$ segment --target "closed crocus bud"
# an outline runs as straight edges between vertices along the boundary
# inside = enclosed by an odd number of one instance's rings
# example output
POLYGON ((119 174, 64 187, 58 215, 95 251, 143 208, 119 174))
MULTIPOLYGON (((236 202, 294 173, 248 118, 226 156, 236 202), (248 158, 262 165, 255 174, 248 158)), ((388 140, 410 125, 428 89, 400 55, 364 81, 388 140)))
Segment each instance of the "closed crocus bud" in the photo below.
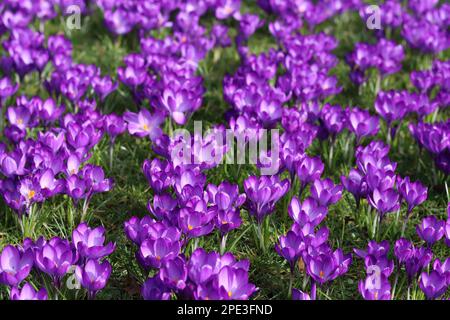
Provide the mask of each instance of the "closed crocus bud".
POLYGON ((174 174, 171 162, 165 160, 161 160, 156 158, 151 161, 146 159, 142 167, 142 170, 148 182, 152 188, 155 192, 160 193, 170 187, 173 182, 174 178, 173 176, 174 174))
POLYGON ((322 174, 324 169, 324 165, 319 157, 312 158, 308 156, 306 156, 297 162, 296 172, 297 176, 300 181, 301 185, 300 194, 301 194, 303 190, 309 183, 315 181, 313 180, 319 179, 322 174))
POLYGON ((73 244, 80 256, 91 259, 99 259, 111 254, 115 249, 115 244, 111 242, 105 245, 104 243, 105 239, 105 230, 103 227, 99 227, 92 229, 85 223, 81 223, 77 228, 73 230, 72 235, 72 240, 73 244))
POLYGON ((360 203, 360 199, 366 196, 367 192, 367 185, 365 181, 364 176, 356 169, 351 169, 347 178, 346 176, 341 176, 341 182, 345 189, 349 192, 353 194, 357 207, 359 207, 360 203))
POLYGON ((61 278, 67 273, 69 269, 77 260, 77 255, 73 251, 68 241, 55 236, 47 242, 39 249, 35 250, 35 264, 41 271, 50 275, 53 279, 56 286, 59 286, 61 278))
POLYGON ((386 213, 398 210, 400 205, 399 202, 399 196, 397 192, 393 189, 379 190, 377 187, 369 197, 369 201, 370 205, 376 209, 382 218, 386 213))
POLYGON ((408 214, 410 214, 414 208, 424 202, 427 198, 427 188, 419 182, 411 182, 409 177, 402 179, 399 176, 397 179, 398 190, 402 198, 407 203, 408 209, 408 214))
POLYGON ((110 137, 111 142, 113 143, 116 137, 121 134, 125 131, 127 126, 123 119, 115 114, 110 114, 106 116, 105 117, 104 124, 105 130, 110 137))
POLYGON ((395 242, 394 251, 395 256, 396 256, 400 263, 403 263, 411 258, 414 254, 414 248, 413 244, 409 240, 402 238, 395 242))
POLYGON ((33 266, 34 259, 32 250, 28 249, 23 252, 17 248, 11 245, 7 245, 1 253, 0 258, 0 283, 11 286, 15 286, 19 285, 21 281, 25 279, 29 274, 33 266))
POLYGON ((177 200, 173 198, 170 194, 164 193, 159 194, 155 194, 153 198, 153 204, 149 201, 147 208, 158 220, 176 220, 176 212, 174 211, 178 204, 177 200))
POLYGON ((100 263, 99 261, 90 259, 92 260, 88 260, 84 266, 76 266, 75 273, 77 279, 84 289, 88 290, 89 298, 93 299, 98 291, 103 289, 106 285, 111 273, 111 267, 110 263, 106 260, 100 263))
POLYGON ((187 275, 187 271, 186 264, 183 258, 177 256, 175 259, 167 261, 162 267, 159 274, 161 280, 166 286, 175 290, 182 290, 186 287, 187 275))
POLYGON ((421 223, 416 226, 416 230, 420 238, 425 241, 427 245, 431 246, 438 241, 443 237, 445 232, 444 228, 445 226, 445 221, 439 220, 434 216, 429 216, 422 219, 421 223))
POLYGON ((437 271, 433 270, 429 274, 423 271, 420 277, 419 285, 421 289, 425 294, 428 299, 434 299, 438 298, 444 294, 447 289, 447 281, 446 276, 442 274, 437 271))
POLYGON ((405 263, 405 267, 408 278, 409 283, 413 283, 412 282, 416 275, 420 273, 424 268, 428 266, 432 259, 433 255, 431 249, 427 248, 419 247, 421 248, 414 248, 413 254, 411 256, 405 263))
MULTIPOLYGON (((18 85, 13 85, 10 79, 6 77, 0 79, 0 102, 4 99, 14 95, 18 88, 18 85)), ((0 104, 0 109, 1 107, 1 102, 0 104)))
POLYGON ((250 215, 254 215, 258 223, 262 223, 265 216, 272 213, 275 207, 275 205, 286 193, 290 187, 290 182, 286 179, 281 182, 278 176, 271 176, 270 178, 266 176, 257 177, 255 176, 251 176, 244 181, 244 187, 247 197, 246 205, 250 215))
POLYGON ((18 287, 13 287, 10 292, 10 300, 47 300, 48 297, 47 292, 45 288, 42 288, 38 291, 36 291, 32 285, 26 282, 22 288, 22 289, 16 288, 18 287))

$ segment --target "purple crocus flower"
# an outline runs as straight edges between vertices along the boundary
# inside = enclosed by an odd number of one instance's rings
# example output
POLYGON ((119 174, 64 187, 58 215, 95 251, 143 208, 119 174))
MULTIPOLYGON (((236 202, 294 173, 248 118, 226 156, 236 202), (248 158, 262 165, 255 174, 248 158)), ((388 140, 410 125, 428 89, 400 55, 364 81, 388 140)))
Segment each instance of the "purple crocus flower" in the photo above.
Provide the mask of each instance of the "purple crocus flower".
POLYGON ((304 189, 309 183, 319 179, 322 174, 324 169, 324 165, 319 157, 312 158, 307 155, 298 161, 296 168, 296 172, 297 176, 300 181, 301 185, 300 190, 300 196, 304 189))
POLYGON ((79 254, 83 257, 90 259, 99 259, 111 254, 115 249, 115 244, 111 242, 104 246, 105 236, 105 231, 104 227, 99 227, 92 229, 84 222, 77 226, 77 228, 73 230, 72 235, 72 241, 74 246, 79 254))
POLYGON ((162 135, 162 131, 159 126, 164 122, 164 115, 160 113, 156 113, 153 115, 146 109, 141 109, 140 113, 125 112, 123 118, 127 122, 128 128, 129 133, 136 136, 140 138, 147 136, 149 136, 151 140, 155 140, 162 135))
POLYGON ((194 238, 203 236, 212 232, 214 228, 214 219, 216 215, 216 211, 214 207, 207 208, 206 204, 204 200, 199 200, 188 203, 186 208, 180 209, 178 220, 178 225, 187 236, 189 238, 194 238))
POLYGON ((181 246, 180 241, 173 241, 169 239, 165 238, 160 238, 156 239, 148 239, 142 242, 139 249, 138 253, 139 259, 143 262, 145 267, 150 267, 159 268, 166 262, 178 256, 180 252, 181 246))
POLYGON ((253 215, 256 219, 258 223, 262 223, 265 216, 272 213, 275 207, 276 202, 282 198, 288 190, 290 186, 290 182, 286 179, 281 182, 279 176, 270 176, 272 177, 262 176, 259 178, 255 176, 251 176, 244 181, 244 187, 247 197, 247 207, 250 215, 253 215))
POLYGON ((105 100, 106 97, 118 87, 118 82, 114 83, 110 77, 108 76, 102 78, 97 76, 93 78, 92 83, 93 88, 95 92, 100 98, 101 100, 105 100))
POLYGON ((345 176, 341 176, 341 182, 345 189, 349 192, 354 196, 357 207, 359 208, 360 203, 360 199, 367 195, 367 185, 365 181, 364 176, 356 169, 352 168, 349 173, 348 177, 345 176))
POLYGON ((42 288, 38 291, 36 291, 32 285, 26 282, 22 288, 22 289, 16 288, 18 287, 13 287, 10 292, 10 300, 47 300, 48 296, 47 297, 47 292, 45 288, 42 288))
POLYGON ((424 202, 427 198, 427 188, 419 182, 411 182, 409 177, 402 179, 399 177, 397 177, 397 182, 398 190, 403 200, 404 199, 408 206, 407 213, 409 215, 415 207, 419 205, 424 202))
POLYGON ((421 289, 425 294, 428 299, 434 299, 438 298, 446 292, 447 288, 447 281, 446 276, 442 274, 435 270, 434 270, 429 273, 423 272, 420 277, 419 285, 421 289))
POLYGON ((40 248, 35 251, 35 264, 41 271, 48 274, 53 278, 55 285, 59 287, 61 278, 66 274, 71 266, 76 262, 78 257, 73 251, 68 241, 58 237, 54 237, 48 241, 40 248))
POLYGON ((444 229, 445 225, 445 221, 439 220, 434 216, 429 216, 422 219, 421 223, 416 226, 416 230, 420 238, 426 242, 428 246, 432 246, 436 242, 440 240, 444 235, 445 231, 444 229))
POLYGON ((65 110, 65 106, 61 105, 57 106, 57 105, 53 99, 50 98, 45 100, 39 110, 39 116, 45 121, 49 122, 53 122, 59 119, 65 110))
POLYGON ((433 269, 446 276, 447 280, 447 286, 450 285, 450 258, 448 258, 443 262, 442 262, 438 259, 435 260, 433 264, 433 269))
POLYGON ((208 194, 210 198, 215 204, 217 207, 216 225, 223 234, 227 233, 232 230, 240 227, 242 220, 240 216, 240 212, 239 207, 246 201, 246 194, 239 194, 239 189, 237 185, 233 185, 226 181, 217 186, 210 184, 207 187, 208 194))
POLYGON ((314 281, 320 284, 324 284, 326 282, 331 281, 335 279, 339 276, 347 272, 349 264, 351 263, 351 254, 343 255, 342 251, 338 249, 333 253, 330 248, 330 252, 325 252, 314 255, 304 254, 303 258, 305 262, 308 274, 311 276, 314 281))
POLYGON ((299 256, 300 258, 305 247, 305 243, 303 242, 303 238, 292 231, 288 231, 287 236, 280 236, 279 241, 275 246, 276 251, 279 255, 287 260, 290 266, 291 272, 295 271, 294 270, 295 264, 298 260, 299 256))
POLYGON ((155 220, 148 216, 146 216, 141 219, 137 217, 133 217, 124 223, 124 231, 128 239, 132 241, 139 246, 142 242, 148 238, 148 236, 150 225, 155 223, 155 220))
POLYGON ((241 2, 240 0, 218 0, 217 5, 215 13, 216 18, 220 20, 226 19, 231 16, 238 12, 240 8, 241 2))
POLYGON ((187 90, 183 90, 175 91, 169 88, 166 88, 163 93, 161 97, 161 104, 168 112, 172 118, 176 123, 183 126, 186 122, 190 113, 196 110, 200 107, 201 100, 190 96, 187 90))
POLYGON ((311 197, 317 201, 320 206, 328 206, 335 203, 340 199, 342 195, 342 191, 343 187, 340 185, 334 185, 331 179, 328 178, 323 180, 319 179, 315 180, 311 186, 311 197))
POLYGON ((358 108, 347 109, 347 125, 350 131, 352 131, 356 136, 358 145, 362 137, 370 136, 374 136, 378 133, 379 129, 379 119, 375 116, 371 116, 369 112, 365 110, 362 110, 358 108))
POLYGON ((32 250, 26 250, 23 252, 17 248, 11 245, 6 245, 0 255, 0 283, 11 286, 18 286, 22 280, 24 280, 29 274, 33 266, 34 259, 32 250))
POLYGON ((377 187, 373 192, 368 198, 369 204, 377 210, 381 218, 387 213, 398 210, 400 205, 398 199, 399 201, 399 194, 393 189, 379 190, 377 187))
POLYGON ((94 298, 97 292, 105 287, 111 273, 111 267, 110 263, 106 259, 102 262, 95 260, 89 259, 84 266, 76 266, 75 271, 76 278, 83 287, 88 290, 89 296, 92 300, 94 298))
POLYGON ((15 94, 18 88, 18 84, 14 85, 13 84, 9 78, 5 77, 0 79, 0 108, 1 108, 3 100, 15 94))
POLYGON ((248 271, 238 268, 233 268, 229 266, 224 266, 220 271, 218 275, 217 282, 221 298, 225 300, 245 300, 249 299, 251 295, 257 291, 257 288, 252 284, 248 282, 248 271))
POLYGON ((147 180, 150 185, 155 192, 160 193, 169 187, 173 182, 173 171, 172 164, 166 160, 161 160, 156 158, 151 161, 149 160, 145 160, 142 169, 147 180))
POLYGON ((114 143, 115 138, 126 130, 127 126, 122 118, 113 113, 112 114, 106 115, 104 119, 104 127, 106 132, 109 136, 112 144, 113 143, 114 143))
POLYGON ((311 197, 306 198, 301 204, 298 199, 295 195, 292 199, 288 208, 288 211, 291 218, 302 227, 307 224, 312 224, 310 225, 314 227, 320 224, 326 216, 328 212, 327 207, 319 205, 316 200, 311 197))

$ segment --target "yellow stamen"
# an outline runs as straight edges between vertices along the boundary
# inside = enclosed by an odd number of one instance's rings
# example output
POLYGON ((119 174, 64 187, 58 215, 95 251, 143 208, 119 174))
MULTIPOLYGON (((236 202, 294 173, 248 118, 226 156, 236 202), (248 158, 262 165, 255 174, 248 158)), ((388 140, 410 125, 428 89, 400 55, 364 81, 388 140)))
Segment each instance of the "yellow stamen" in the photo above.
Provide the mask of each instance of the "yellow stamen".
POLYGON ((34 190, 30 190, 28 193, 28 199, 32 200, 30 199, 34 198, 35 194, 35 191, 34 190))
POLYGON ((190 225, 188 225, 188 229, 189 231, 193 229, 194 228, 190 225))
POLYGON ((161 257, 160 256, 156 256, 156 258, 159 262, 161 259, 161 257))
POLYGON ((378 292, 377 290, 374 294, 375 301, 376 300, 378 300, 378 292))
POLYGON ((319 277, 322 278, 324 277, 324 271, 320 271, 319 273, 319 277))
POLYGON ((228 297, 231 298, 232 296, 232 292, 230 291, 228 291, 228 297))
POLYGON ((144 124, 143 126, 143 130, 148 131, 149 128, 147 124, 144 124))
POLYGON ((23 125, 23 119, 19 118, 17 121, 17 124, 21 125, 22 123, 23 125))

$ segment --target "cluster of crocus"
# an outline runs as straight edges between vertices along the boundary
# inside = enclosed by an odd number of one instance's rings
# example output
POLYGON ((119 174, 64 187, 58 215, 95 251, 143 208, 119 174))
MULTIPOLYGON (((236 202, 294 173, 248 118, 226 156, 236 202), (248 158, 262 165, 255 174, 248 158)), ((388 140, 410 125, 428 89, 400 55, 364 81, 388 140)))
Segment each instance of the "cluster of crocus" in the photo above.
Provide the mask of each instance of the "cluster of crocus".
POLYGON ((187 230, 183 231, 170 224, 169 220, 156 221, 147 216, 141 219, 134 217, 125 223, 125 232, 128 238, 140 247, 136 254, 138 262, 147 270, 156 269, 156 274, 145 281, 141 292, 145 300, 169 300, 174 293, 178 298, 206 300, 211 299, 217 300, 222 299, 247 299, 256 291, 256 287, 249 282, 248 276, 249 264, 248 260, 237 261, 231 253, 220 254, 215 252, 206 252, 201 248, 196 249, 188 259, 183 252, 190 237, 188 233, 195 228, 188 223, 194 223, 198 217, 191 217, 188 222, 187 230))
POLYGON ((353 52, 347 56, 347 63, 351 66, 352 70, 350 77, 351 77, 352 81, 359 85, 366 81, 366 71, 370 68, 374 68, 378 70, 380 77, 384 77, 387 75, 395 73, 401 70, 403 61, 405 56, 403 47, 392 41, 382 38, 374 45, 363 43, 357 43, 353 52))
POLYGON ((358 287, 359 291, 365 300, 391 300, 391 286, 389 280, 389 276, 394 272, 394 262, 388 259, 388 255, 390 246, 388 241, 382 241, 380 244, 374 241, 370 241, 366 250, 354 249, 355 254, 359 257, 364 260, 364 264, 366 269, 367 277, 366 279, 360 281, 358 287))
POLYGON ((443 108, 447 107, 450 103, 450 87, 448 81, 450 77, 450 60, 444 61, 434 60, 431 69, 425 70, 413 71, 410 75, 410 80, 420 94, 420 98, 422 96, 432 97, 432 90, 438 90, 435 97, 432 101, 436 104, 443 108))
MULTIPOLYGON (((450 11, 450 6, 446 3, 438 5, 439 1, 433 0, 413 0, 406 2, 395 0, 388 0, 379 5, 380 25, 383 30, 377 30, 376 36, 390 36, 392 29, 400 29, 401 34, 410 46, 425 53, 432 53, 436 54, 447 49, 450 46, 448 30, 449 23, 448 18, 450 11)), ((369 4, 361 4, 359 9, 360 15, 364 22, 368 21, 374 13, 369 4)))
MULTIPOLYGON (((82 165, 90 158, 90 150, 98 143, 102 136, 103 129, 96 127, 104 122, 90 120, 89 116, 99 115, 94 110, 87 108, 76 114, 68 114, 62 119, 63 123, 61 127, 38 133, 37 138, 33 139, 20 138, 12 150, 8 151, 7 146, 2 144, 0 148, 0 172, 5 178, 1 180, 0 191, 6 203, 20 214, 29 212, 33 204, 62 193, 69 195, 76 203, 81 199, 85 200, 84 212, 88 202, 95 193, 109 191, 112 186, 112 180, 104 178, 104 173, 101 167, 90 164, 82 165)), ((36 116, 31 116, 45 105, 54 103, 50 100, 43 102, 39 99, 28 100, 22 97, 18 99, 18 107, 8 109, 8 118, 11 125, 19 130, 23 124, 27 128, 26 122, 39 120, 36 116)))
POLYGON ((111 264, 104 258, 114 252, 115 244, 111 243, 105 244, 105 231, 104 227, 91 228, 85 223, 81 223, 73 232, 71 241, 58 237, 54 237, 48 240, 41 237, 36 241, 26 238, 21 246, 6 245, 0 255, 0 283, 11 287, 10 296, 11 300, 44 300, 48 299, 47 290, 43 287, 37 292, 30 282, 23 282, 28 278, 41 279, 41 287, 46 284, 45 277, 50 278, 56 288, 60 289, 62 285, 62 280, 74 267, 76 277, 81 286, 88 291, 89 298, 94 298, 97 292, 105 287, 111 273, 111 264), (30 276, 33 268, 40 277, 30 276))
MULTIPOLYGON (((417 234, 427 243, 428 249, 423 248, 417 249, 411 251, 410 246, 403 245, 403 256, 406 262, 410 261, 408 279, 411 278, 410 273, 417 274, 421 272, 423 268, 431 262, 432 258, 432 253, 431 248, 434 243, 440 240, 445 234, 445 241, 448 246, 450 243, 450 217, 446 222, 438 219, 434 216, 428 216, 423 219, 421 223, 417 226, 417 234)), ((450 258, 442 261, 438 258, 433 261, 433 269, 420 274, 419 286, 428 299, 436 299, 442 296, 447 290, 450 285, 450 258)), ((449 218, 450 216, 450 202, 447 207, 447 212, 449 218)), ((406 264, 407 272, 409 266, 406 264)), ((405 244, 409 242, 403 242, 405 244)))
POLYGON ((433 255, 431 249, 422 247, 417 247, 412 244, 409 240, 402 238, 397 240, 395 244, 394 251, 396 258, 398 259, 399 267, 404 266, 407 275, 408 283, 409 288, 416 277, 423 269, 429 265, 432 259, 433 255))
POLYGON ((350 170, 349 176, 341 176, 341 181, 346 190, 354 196, 358 209, 362 198, 367 198, 368 202, 377 212, 379 216, 380 222, 387 213, 399 210, 403 200, 407 206, 407 213, 405 220, 404 228, 413 209, 425 201, 427 197, 427 188, 419 182, 411 182, 409 177, 402 178, 394 172, 397 164, 389 159, 388 155, 389 151, 389 147, 378 141, 374 141, 365 147, 359 146, 356 151, 356 159, 357 167, 350 170))
POLYGON ((290 267, 291 277, 291 286, 294 276, 296 263, 300 263, 306 266, 306 275, 311 279, 311 295, 294 288, 292 293, 293 299, 299 299, 303 300, 316 298, 316 284, 322 285, 327 282, 331 282, 339 276, 347 272, 352 260, 351 254, 345 255, 340 248, 333 251, 328 242, 329 231, 326 226, 318 227, 325 218, 328 213, 328 206, 335 203, 341 198, 342 186, 335 186, 330 179, 322 180, 318 178, 312 183, 310 193, 311 195, 302 202, 296 197, 292 198, 288 210, 290 216, 294 222, 287 234, 280 237, 279 242, 275 246, 277 253, 288 261, 290 267))
POLYGON ((315 26, 335 16, 350 10, 355 10, 359 8, 360 4, 359 0, 338 1, 332 0, 326 0, 318 2, 307 0, 299 2, 294 0, 279 1, 267 0, 258 0, 257 2, 260 7, 268 13, 275 14, 277 18, 269 27, 273 34, 279 33, 288 34, 302 26, 303 21, 307 23, 310 30, 313 30, 315 26))

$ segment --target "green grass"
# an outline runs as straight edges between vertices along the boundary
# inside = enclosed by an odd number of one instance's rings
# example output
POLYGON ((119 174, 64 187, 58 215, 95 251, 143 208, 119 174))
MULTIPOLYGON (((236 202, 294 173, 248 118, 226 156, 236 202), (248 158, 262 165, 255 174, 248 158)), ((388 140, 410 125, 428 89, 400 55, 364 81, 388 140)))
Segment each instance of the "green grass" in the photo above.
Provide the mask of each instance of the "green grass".
MULTIPOLYGON (((89 208, 88 221, 92 226, 105 225, 108 240, 116 242, 117 249, 110 257, 113 269, 109 285, 98 295, 98 299, 140 299, 140 285, 146 280, 134 257, 135 248, 125 237, 122 224, 133 215, 142 217, 147 214, 146 204, 152 197, 152 192, 141 171, 143 160, 156 156, 151 151, 150 142, 124 135, 117 138, 114 150, 114 167, 110 169, 107 137, 94 148, 90 162, 102 166, 107 176, 115 179, 115 186, 112 191, 94 196, 89 208)), ((250 279, 259 289, 255 299, 285 299, 289 297, 289 265, 272 249, 278 237, 287 231, 292 223, 285 212, 291 198, 287 196, 279 202, 269 222, 269 248, 265 253, 258 249, 252 224, 246 211, 241 210, 245 222, 241 228, 230 233, 227 244, 238 259, 251 259, 250 279)), ((434 168, 431 158, 425 153, 420 153, 417 145, 409 134, 407 124, 403 123, 391 148, 390 158, 398 163, 398 174, 411 176, 412 180, 420 180, 429 187, 429 199, 414 211, 406 231, 406 237, 420 243, 415 231, 415 225, 422 217, 433 214, 445 220, 447 201, 446 184, 450 186, 450 179, 434 168)), ((103 73, 115 76, 117 68, 126 54, 139 51, 136 32, 120 38, 111 37, 103 25, 99 12, 83 20, 83 29, 70 34, 74 49, 74 58, 76 62, 89 64, 94 63, 101 68, 103 73)), ((343 59, 357 41, 373 41, 374 37, 363 25, 356 13, 348 13, 322 24, 319 29, 334 35, 339 41, 339 46, 334 52, 341 61, 333 71, 344 88, 343 93, 331 99, 331 103, 363 107, 373 112, 375 74, 359 91, 348 79, 349 68, 343 59)), ((203 77, 206 90, 202 107, 192 118, 187 128, 192 128, 193 120, 203 120, 203 126, 223 122, 225 112, 229 106, 223 101, 222 80, 225 75, 234 73, 240 62, 235 47, 214 49, 199 66, 198 74, 203 77)), ((353 249, 366 247, 370 235, 365 221, 367 204, 364 200, 359 211, 350 193, 344 193, 342 200, 330 207, 328 216, 325 221, 330 230, 330 243, 333 248, 341 247, 346 253, 353 249)), ((37 208, 35 213, 36 227, 29 235, 35 238, 42 235, 48 238, 55 236, 68 237, 79 222, 80 214, 73 206, 68 196, 57 196, 37 208)), ((361 261, 355 258, 348 273, 326 286, 319 288, 318 297, 322 299, 360 299, 357 287, 358 281, 366 276, 361 261)), ((382 83, 382 89, 412 89, 409 79, 409 71, 431 67, 432 58, 409 49, 405 43, 401 42, 407 50, 402 72, 388 77, 382 83)), ((0 201, 0 246, 21 243, 23 238, 17 216, 0 201)), ((345 132, 337 138, 332 166, 327 166, 324 176, 332 178, 336 182, 355 165, 353 155, 349 157, 343 153, 343 147, 350 136, 345 132)), ((225 180, 241 185, 245 178, 258 172, 253 165, 243 165, 240 171, 234 165, 222 165, 208 172, 208 182, 217 184, 225 180)), ((106 113, 138 109, 123 85, 99 107, 106 113)), ((265 27, 252 37, 249 44, 252 52, 260 53, 277 46, 265 27)), ((400 237, 401 221, 396 223, 395 214, 389 214, 382 225, 382 235, 392 243, 400 237)), ((216 232, 199 240, 199 245, 208 250, 218 250, 220 243, 220 235, 216 232)), ((41 93, 44 98, 44 90, 39 90, 38 77, 28 77, 22 86, 29 95, 41 93)), ((322 146, 315 140, 308 153, 321 156, 326 164, 329 146, 325 141, 322 146)), ((405 273, 401 270, 395 298, 406 298, 405 273)), ((64 31, 62 21, 56 21, 46 26, 46 35, 64 31)), ((435 257, 445 258, 449 256, 450 250, 441 243, 434 247, 435 257)), ((302 289, 303 273, 297 271, 293 287, 302 289)), ((439 111, 437 120, 449 119, 448 109, 439 111)), ((61 292, 62 298, 75 298, 74 292, 61 292)), ((207 26, 211 26, 212 19, 208 17, 201 20, 207 26)), ((0 299, 8 296, 3 286, 0 290, 0 299)), ((448 59, 450 55, 449 51, 440 54, 439 58, 448 59)), ((236 23, 230 23, 232 34, 236 35, 236 23)), ((385 133, 384 127, 377 138, 384 139, 385 133)), ((246 3, 245 10, 254 10, 254 6, 246 3)), ((298 193, 298 186, 289 194, 294 195, 298 193)), ((416 298, 423 298, 419 289, 416 298)), ((406 213, 402 207, 400 218, 406 213)), ((400 40, 399 35, 394 33, 394 38, 400 40)))

